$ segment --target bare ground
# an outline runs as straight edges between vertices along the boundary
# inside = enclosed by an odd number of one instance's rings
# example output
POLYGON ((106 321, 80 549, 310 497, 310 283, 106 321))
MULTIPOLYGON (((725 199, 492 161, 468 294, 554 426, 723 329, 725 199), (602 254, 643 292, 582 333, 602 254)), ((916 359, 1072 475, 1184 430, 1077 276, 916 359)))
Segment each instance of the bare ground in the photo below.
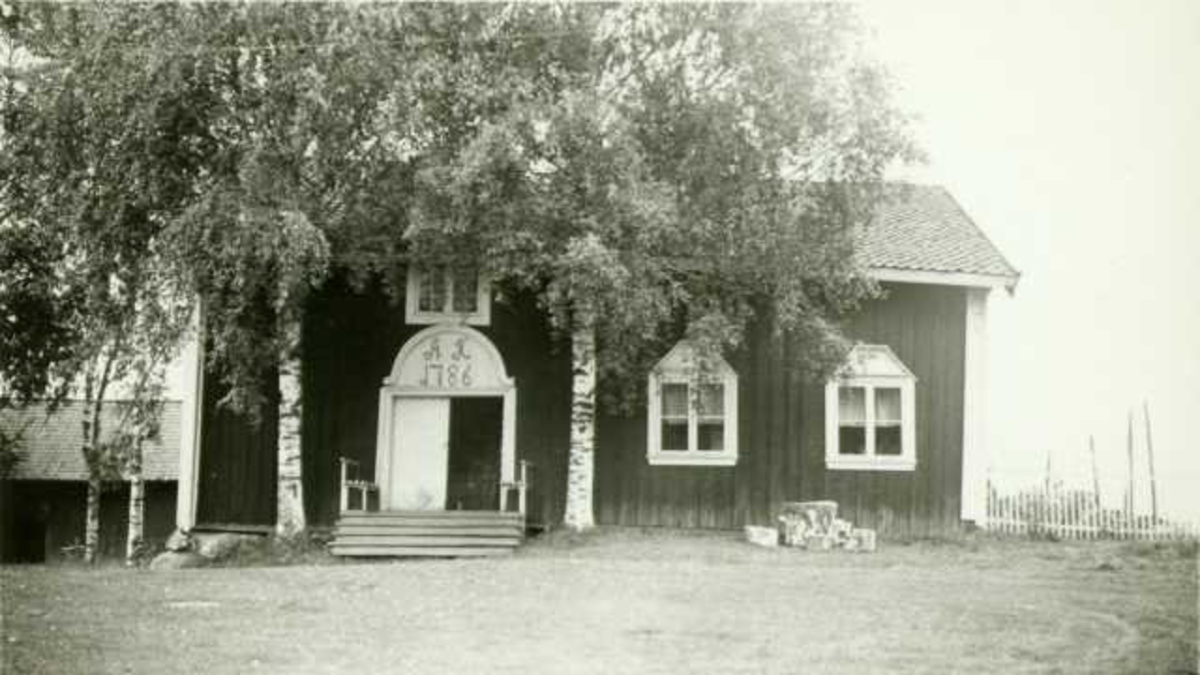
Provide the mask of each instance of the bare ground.
POLYGON ((950 543, 885 544, 877 554, 860 555, 755 549, 728 534, 604 531, 585 538, 549 536, 508 559, 413 561, 153 572, 71 567, 8 567, 0 570, 0 664, 4 673, 549 673, 1188 673, 1197 671, 1197 565, 1195 547, 978 540, 950 543))

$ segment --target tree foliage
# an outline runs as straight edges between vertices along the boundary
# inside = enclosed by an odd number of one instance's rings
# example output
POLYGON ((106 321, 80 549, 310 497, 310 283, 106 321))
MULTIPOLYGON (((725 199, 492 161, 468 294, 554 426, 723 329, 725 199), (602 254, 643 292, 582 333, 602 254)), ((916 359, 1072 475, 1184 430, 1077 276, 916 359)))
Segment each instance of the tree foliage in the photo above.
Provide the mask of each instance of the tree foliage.
POLYGON ((336 266, 359 282, 394 278, 405 264, 481 265, 502 291, 535 293, 558 329, 568 330, 580 307, 597 314, 600 377, 615 401, 628 400, 650 357, 684 333, 708 350, 737 347, 749 322, 766 319, 804 344, 796 363, 823 373, 842 356, 838 320, 874 291, 853 260, 853 232, 869 220, 887 166, 916 157, 903 115, 892 105, 884 71, 861 56, 852 8, 841 5, 151 5, 11 5, 4 11, 4 38, 22 56, 5 72, 0 198, 6 209, 0 252, 17 250, 21 238, 41 238, 27 278, 8 275, 0 284, 5 319, 25 324, 0 355, 3 376, 69 360, 93 321, 113 321, 112 300, 132 302, 120 292, 152 277, 181 307, 194 291, 203 301, 211 340, 236 406, 249 409, 262 399, 260 371, 281 350, 281 322, 294 320, 306 294, 336 266), (65 269, 81 280, 70 293, 50 292, 44 279, 65 269))

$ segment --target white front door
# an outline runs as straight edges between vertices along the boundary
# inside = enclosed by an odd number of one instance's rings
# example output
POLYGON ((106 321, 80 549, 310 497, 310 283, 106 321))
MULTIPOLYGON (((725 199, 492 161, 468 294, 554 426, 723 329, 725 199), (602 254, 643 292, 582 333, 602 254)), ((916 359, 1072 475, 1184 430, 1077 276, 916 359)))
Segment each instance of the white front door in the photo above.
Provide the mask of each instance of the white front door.
POLYGON ((394 399, 391 456, 389 471, 386 509, 405 510, 441 510, 445 509, 448 470, 450 398, 431 398, 399 397, 394 399))

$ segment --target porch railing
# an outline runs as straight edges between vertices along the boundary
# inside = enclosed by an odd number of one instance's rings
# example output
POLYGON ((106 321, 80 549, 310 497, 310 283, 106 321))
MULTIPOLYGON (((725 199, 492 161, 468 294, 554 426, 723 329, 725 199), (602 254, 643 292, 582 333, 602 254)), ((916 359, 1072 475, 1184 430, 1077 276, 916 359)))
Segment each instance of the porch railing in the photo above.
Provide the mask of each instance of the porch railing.
POLYGON ((340 471, 340 512, 358 511, 365 512, 370 509, 370 496, 373 492, 378 499, 378 486, 373 482, 362 479, 360 474, 361 470, 360 462, 344 457, 339 457, 340 471), (357 493, 359 506, 356 510, 351 508, 351 493, 357 493))
MULTIPOLYGON (((377 501, 379 496, 378 484, 361 478, 361 467, 359 461, 339 456, 340 472, 340 499, 339 506, 341 512, 365 512, 370 510, 370 495, 374 494, 377 501), (353 495, 357 495, 357 508, 351 508, 353 495)), ((505 513, 508 509, 509 495, 514 489, 517 493, 517 512, 523 516, 527 513, 527 496, 530 483, 529 468, 533 463, 523 460, 519 460, 516 481, 501 481, 500 486, 499 510, 505 513)))
POLYGON ((515 481, 501 481, 500 486, 500 502, 499 507, 501 512, 507 512, 509 495, 512 490, 517 490, 517 507, 518 513, 525 516, 527 508, 527 493, 529 485, 528 469, 532 463, 521 459, 518 463, 518 473, 515 481))

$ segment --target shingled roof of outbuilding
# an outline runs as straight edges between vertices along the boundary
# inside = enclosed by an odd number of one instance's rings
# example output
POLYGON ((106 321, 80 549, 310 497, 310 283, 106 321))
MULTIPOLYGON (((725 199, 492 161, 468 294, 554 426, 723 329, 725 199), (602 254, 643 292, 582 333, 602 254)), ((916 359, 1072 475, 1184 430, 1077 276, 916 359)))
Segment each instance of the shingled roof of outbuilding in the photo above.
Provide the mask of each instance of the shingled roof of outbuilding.
MULTIPOLYGON (((16 480, 61 480, 78 481, 87 479, 87 470, 80 448, 80 440, 83 403, 79 401, 67 401, 52 415, 47 417, 44 406, 37 404, 21 409, 0 411, 0 423, 7 431, 22 431, 21 459, 17 464, 12 478, 16 480)), ((178 454, 180 442, 180 402, 168 400, 163 407, 159 437, 143 446, 143 479, 153 481, 178 480, 178 454)), ((110 430, 116 425, 120 402, 106 402, 101 425, 110 430)))
POLYGON ((896 184, 889 187, 887 197, 873 220, 860 234, 857 243, 860 262, 873 271, 908 271, 948 275, 952 274, 991 277, 1011 289, 1020 275, 944 187, 933 185, 896 184))

